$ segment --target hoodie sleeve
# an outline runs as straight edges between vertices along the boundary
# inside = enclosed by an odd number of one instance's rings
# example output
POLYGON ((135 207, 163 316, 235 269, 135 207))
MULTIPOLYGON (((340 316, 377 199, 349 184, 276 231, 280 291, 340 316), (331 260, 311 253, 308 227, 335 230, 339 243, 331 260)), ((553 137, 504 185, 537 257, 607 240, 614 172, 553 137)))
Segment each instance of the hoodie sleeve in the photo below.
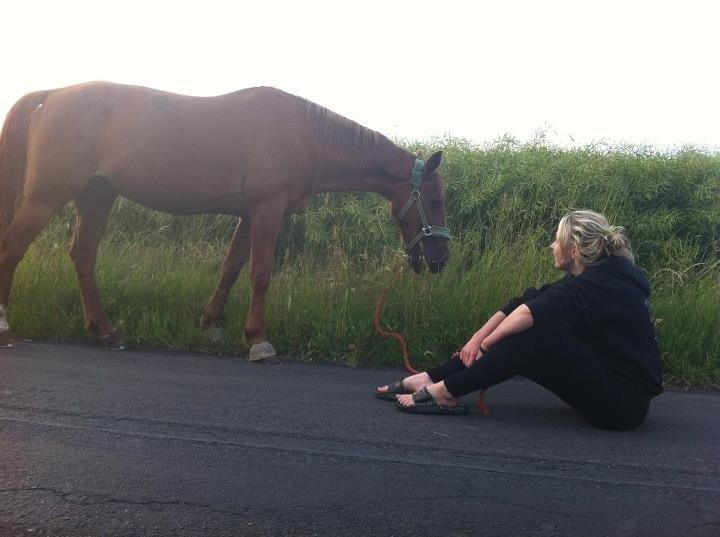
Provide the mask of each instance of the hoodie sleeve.
POLYGON ((522 304, 526 304, 528 301, 532 300, 541 295, 554 286, 563 282, 568 278, 566 277, 550 284, 546 284, 539 288, 530 287, 526 289, 520 297, 516 297, 509 301, 500 310, 507 316, 519 306, 522 304))
POLYGON ((580 288, 582 283, 575 279, 561 282, 525 303, 532 313, 534 324, 538 324, 562 321, 575 321, 585 317, 588 307, 580 288))

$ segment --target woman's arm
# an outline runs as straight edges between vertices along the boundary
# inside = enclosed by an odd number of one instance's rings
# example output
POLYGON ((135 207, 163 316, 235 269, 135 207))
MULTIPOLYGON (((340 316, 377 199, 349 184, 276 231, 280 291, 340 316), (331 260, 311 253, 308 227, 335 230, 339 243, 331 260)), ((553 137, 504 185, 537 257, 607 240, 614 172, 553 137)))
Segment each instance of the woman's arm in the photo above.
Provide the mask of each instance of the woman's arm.
POLYGON ((476 332, 460 351, 460 358, 466 367, 469 367, 477 358, 480 347, 485 339, 496 330, 497 327, 506 319, 506 315, 502 311, 498 311, 476 332))
POLYGON ((516 308, 513 312, 504 319, 490 335, 483 340, 480 350, 483 354, 500 341, 511 335, 524 331, 533 326, 533 316, 531 311, 526 304, 522 304, 516 308))

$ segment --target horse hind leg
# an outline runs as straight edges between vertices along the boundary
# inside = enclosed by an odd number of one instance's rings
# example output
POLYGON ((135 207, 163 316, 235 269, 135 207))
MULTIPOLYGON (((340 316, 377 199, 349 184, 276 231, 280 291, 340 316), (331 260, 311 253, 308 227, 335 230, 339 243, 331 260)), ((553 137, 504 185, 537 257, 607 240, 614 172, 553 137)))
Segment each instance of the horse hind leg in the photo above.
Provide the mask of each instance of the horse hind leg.
POLYGON ((68 200, 60 196, 32 196, 27 198, 20 209, 15 215, 12 222, 0 238, 0 344, 5 345, 12 343, 13 339, 7 317, 9 306, 9 298, 16 269, 30 245, 37 236, 46 226, 51 218, 68 200))
POLYGON ((223 313, 230 291, 249 256, 250 250, 250 223, 248 219, 240 218, 224 261, 219 282, 211 298, 204 308, 200 321, 200 326, 206 330, 209 338, 212 342, 219 342, 223 336, 223 313))
POLYGON ((103 308, 95 276, 95 271, 98 247, 105 230, 107 222, 116 194, 99 179, 95 179, 75 199, 77 213, 76 226, 70 252, 80 286, 86 327, 89 332, 97 334, 106 348, 116 350, 123 349, 125 345, 123 335, 114 329, 103 308))

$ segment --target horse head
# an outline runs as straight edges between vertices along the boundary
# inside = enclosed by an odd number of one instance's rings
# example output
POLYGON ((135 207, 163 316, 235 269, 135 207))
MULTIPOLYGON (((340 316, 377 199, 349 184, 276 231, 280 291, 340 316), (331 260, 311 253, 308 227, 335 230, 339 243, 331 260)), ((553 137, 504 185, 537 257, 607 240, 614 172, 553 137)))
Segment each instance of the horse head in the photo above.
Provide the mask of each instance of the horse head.
POLYGON ((439 273, 446 263, 449 255, 448 241, 450 237, 446 222, 446 214, 444 180, 438 169, 441 163, 442 151, 437 151, 425 162, 416 158, 410 181, 401 183, 391 197, 391 212, 400 228, 408 257, 408 261, 414 272, 419 273, 421 269, 421 254, 423 255, 431 273, 439 273))

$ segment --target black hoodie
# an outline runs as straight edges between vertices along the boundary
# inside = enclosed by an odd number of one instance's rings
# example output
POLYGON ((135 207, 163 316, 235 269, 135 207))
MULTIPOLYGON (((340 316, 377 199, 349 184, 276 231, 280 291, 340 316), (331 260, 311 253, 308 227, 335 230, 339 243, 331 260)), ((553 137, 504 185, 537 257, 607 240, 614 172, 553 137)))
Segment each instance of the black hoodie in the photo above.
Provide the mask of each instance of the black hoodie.
POLYGON ((648 305, 650 289, 647 279, 633 263, 624 257, 610 256, 606 260, 587 268, 578 277, 569 276, 539 289, 528 288, 522 296, 511 301, 501 310, 507 315, 524 302, 532 313, 534 325, 540 327, 545 323, 562 322, 568 323, 576 338, 592 347, 599 355, 608 358, 610 367, 617 373, 638 383, 655 395, 663 391, 660 352, 648 305))

